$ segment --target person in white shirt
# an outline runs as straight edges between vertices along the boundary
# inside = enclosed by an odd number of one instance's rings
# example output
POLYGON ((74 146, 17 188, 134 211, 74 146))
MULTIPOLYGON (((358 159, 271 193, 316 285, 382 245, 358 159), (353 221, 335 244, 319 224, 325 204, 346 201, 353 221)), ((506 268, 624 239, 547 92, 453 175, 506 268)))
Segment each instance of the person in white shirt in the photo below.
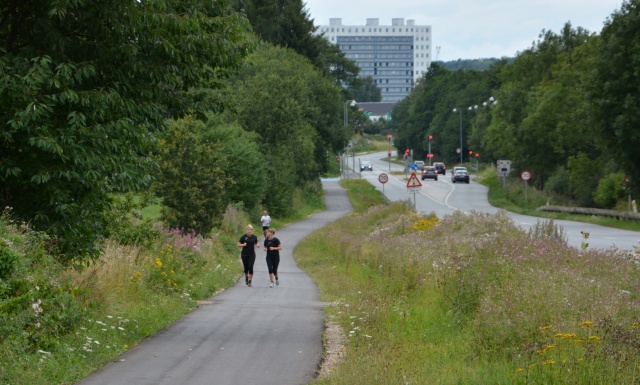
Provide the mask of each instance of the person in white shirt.
POLYGON ((268 215, 267 210, 264 210, 261 219, 260 219, 262 223, 263 232, 266 238, 266 230, 269 229, 271 220, 271 217, 268 215))

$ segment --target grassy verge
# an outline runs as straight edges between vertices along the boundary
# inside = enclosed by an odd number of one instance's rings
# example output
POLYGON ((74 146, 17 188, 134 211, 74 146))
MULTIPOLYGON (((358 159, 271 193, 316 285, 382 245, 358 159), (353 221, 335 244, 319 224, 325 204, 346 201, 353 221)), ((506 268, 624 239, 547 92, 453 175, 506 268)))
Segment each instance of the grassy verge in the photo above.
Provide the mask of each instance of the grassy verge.
POLYGON ((568 220, 605 226, 616 228, 636 231, 640 231, 640 222, 638 221, 588 215, 571 214, 567 213, 535 211, 538 207, 543 206, 548 202, 553 205, 571 205, 567 202, 561 201, 529 186, 525 186, 525 183, 518 178, 508 178, 504 180, 496 175, 495 170, 485 169, 480 171, 480 177, 475 179, 478 182, 483 184, 489 188, 488 199, 491 205, 513 212, 521 214, 543 218, 568 220))
MULTIPOLYGON (((129 205, 143 197, 122 197, 113 216, 120 231, 112 231, 121 241, 144 240, 145 246, 126 246, 111 239, 105 245, 101 258, 85 268, 60 265, 46 250, 47 237, 32 231, 25 225, 11 222, 8 213, 0 213, 0 384, 23 385, 71 384, 85 377, 139 342, 182 317, 216 292, 233 285, 241 274, 242 268, 238 258, 237 240, 251 220, 247 214, 232 207, 228 207, 220 226, 207 238, 172 230, 159 231, 152 223, 137 220, 138 226, 132 226, 129 205)), ((324 203, 319 182, 298 192, 291 203, 295 213, 288 217, 274 219, 273 226, 279 228, 321 210, 324 203)), ((155 204, 142 210, 142 217, 158 219, 161 207, 155 204)))
POLYGON ((353 204, 368 198, 373 206, 359 205, 354 213, 309 236, 294 251, 299 264, 312 275, 321 288, 322 300, 334 304, 326 308, 327 315, 342 326, 345 336, 343 361, 328 377, 314 381, 319 384, 588 384, 638 383, 640 309, 635 298, 640 289, 639 270, 631 256, 568 248, 552 226, 542 226, 526 234, 505 216, 476 213, 468 216, 458 212, 442 220, 416 215, 404 203, 378 204, 383 198, 371 199, 371 191, 354 185, 354 181, 346 184, 353 204))

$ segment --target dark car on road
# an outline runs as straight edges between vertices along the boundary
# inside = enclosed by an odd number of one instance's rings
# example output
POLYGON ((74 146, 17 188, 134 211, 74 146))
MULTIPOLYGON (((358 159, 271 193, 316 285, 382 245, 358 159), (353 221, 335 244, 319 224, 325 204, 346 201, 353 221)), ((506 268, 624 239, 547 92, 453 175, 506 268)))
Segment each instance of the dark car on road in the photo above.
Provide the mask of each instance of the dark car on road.
POLYGON ((446 175, 446 167, 444 163, 442 162, 434 162, 433 166, 435 167, 438 172, 439 175, 446 175))
POLYGON ((452 183, 461 182, 469 183, 470 179, 468 172, 466 168, 455 168, 453 172, 451 177, 451 181, 452 183))
POLYGON ((434 166, 426 166, 422 169, 421 180, 430 179, 438 180, 438 172, 434 166))
POLYGON ((372 171, 372 165, 370 161, 366 161, 366 160, 361 162, 361 168, 360 166, 361 172, 366 170, 371 171, 372 171))

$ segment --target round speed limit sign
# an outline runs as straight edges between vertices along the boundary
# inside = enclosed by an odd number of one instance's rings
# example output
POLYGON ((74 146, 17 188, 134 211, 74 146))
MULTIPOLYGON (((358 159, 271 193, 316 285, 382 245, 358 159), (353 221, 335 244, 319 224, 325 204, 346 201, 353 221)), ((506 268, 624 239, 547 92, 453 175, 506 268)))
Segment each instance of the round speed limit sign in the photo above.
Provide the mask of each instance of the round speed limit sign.
POLYGON ((378 178, 379 182, 383 184, 387 183, 388 179, 388 175, 384 173, 381 173, 378 178))
POLYGON ((521 173, 521 178, 523 181, 527 181, 531 179, 531 175, 529 171, 526 170, 521 173))

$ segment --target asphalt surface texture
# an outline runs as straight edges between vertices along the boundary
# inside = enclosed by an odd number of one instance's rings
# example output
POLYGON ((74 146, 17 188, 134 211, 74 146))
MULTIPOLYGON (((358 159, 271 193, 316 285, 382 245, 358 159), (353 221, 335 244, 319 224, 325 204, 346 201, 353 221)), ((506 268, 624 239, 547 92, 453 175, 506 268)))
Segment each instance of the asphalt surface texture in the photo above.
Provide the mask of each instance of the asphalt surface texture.
POLYGON ((352 207, 345 190, 340 187, 337 180, 327 180, 323 182, 326 210, 275 232, 283 245, 279 268, 280 286, 271 289, 264 251, 257 249, 252 288, 245 285, 241 267, 237 273, 241 276, 236 285, 205 301, 196 309, 176 322, 143 341, 93 374, 76 383, 82 385, 254 385, 285 385, 306 384, 316 377, 323 353, 322 338, 324 323, 323 307, 327 304, 320 302, 318 287, 308 274, 298 267, 293 257, 293 251, 297 243, 308 235, 352 211, 352 207))

